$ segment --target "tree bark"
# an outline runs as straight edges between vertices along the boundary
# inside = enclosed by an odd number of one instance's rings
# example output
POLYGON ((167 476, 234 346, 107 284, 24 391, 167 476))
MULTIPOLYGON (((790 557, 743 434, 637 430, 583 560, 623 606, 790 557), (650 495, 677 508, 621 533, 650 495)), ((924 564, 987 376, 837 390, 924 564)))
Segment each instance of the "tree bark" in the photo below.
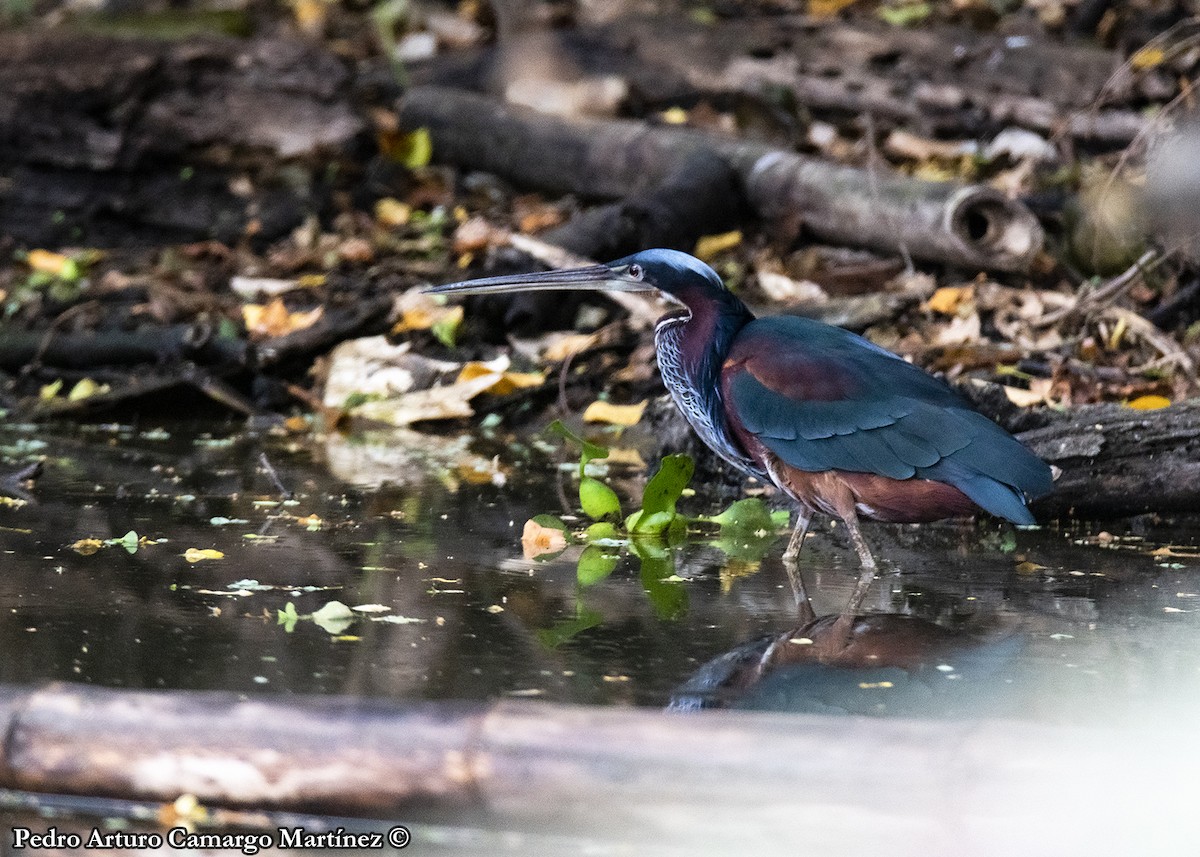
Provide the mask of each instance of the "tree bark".
POLYGON ((351 106, 352 77, 341 61, 311 43, 285 39, 198 38, 179 42, 127 39, 56 30, 0 34, 0 231, 32 245, 72 243, 127 244, 133 241, 186 241, 214 237, 230 243, 251 232, 267 239, 284 233, 321 204, 319 182, 304 190, 270 176, 281 163, 302 164, 332 155, 347 154, 367 125, 351 106), (240 175, 244 188, 230 188, 240 175))
POLYGON ((1181 733, 1043 726, 997 721, 919 721, 712 711, 685 716, 645 710, 505 702, 464 705, 174 692, 124 691, 59 684, 36 690, 0 688, 0 728, 6 736, 0 760, 0 787, 170 802, 187 792, 206 804, 366 815, 417 823, 431 816, 445 823, 538 835, 572 836, 642 852, 657 848, 712 853, 793 854, 806 848, 830 856, 872 853, 929 857, 1055 852, 1102 855, 1135 853, 1148 830, 1170 830, 1189 806, 1190 792, 1179 788, 1200 761, 1196 745, 1181 733))
POLYGON ((920 181, 885 171, 876 172, 835 165, 758 144, 688 130, 624 121, 566 120, 513 108, 477 94, 422 86, 410 91, 400 103, 402 121, 408 128, 428 127, 433 137, 435 157, 451 164, 498 173, 520 184, 599 197, 623 197, 664 180, 693 152, 709 150, 728 160, 741 179, 747 201, 758 216, 775 227, 794 232, 802 226, 827 241, 887 250, 958 265, 1004 270, 1024 269, 1041 247, 1042 229, 1027 208, 984 186, 920 181))

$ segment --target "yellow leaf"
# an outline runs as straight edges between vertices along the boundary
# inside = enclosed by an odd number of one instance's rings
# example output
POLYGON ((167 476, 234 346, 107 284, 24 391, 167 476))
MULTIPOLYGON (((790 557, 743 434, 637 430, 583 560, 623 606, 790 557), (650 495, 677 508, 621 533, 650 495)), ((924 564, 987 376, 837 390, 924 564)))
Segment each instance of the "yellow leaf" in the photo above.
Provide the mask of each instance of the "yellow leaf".
POLYGON ((826 18, 835 16, 842 10, 853 4, 856 0, 809 0, 808 5, 808 14, 815 18, 826 18))
POLYGON ((109 389, 108 385, 102 385, 89 378, 83 378, 75 384, 67 395, 67 399, 73 402, 85 399, 101 393, 107 392, 109 389))
POLYGON ((740 230, 734 230, 729 232, 701 237, 696 243, 694 255, 706 261, 710 260, 720 253, 738 246, 742 242, 743 236, 740 230))
POLYGON ((1165 52, 1161 47, 1153 46, 1148 46, 1140 49, 1134 53, 1130 59, 1130 64, 1133 69, 1138 70, 1143 70, 1156 67, 1164 62, 1165 56, 1165 52))
POLYGON ((974 296, 974 286, 963 286, 961 287, 944 287, 937 289, 925 304, 925 309, 945 315, 956 315, 963 305, 973 300, 974 296))
POLYGON ((673 106, 661 112, 660 117, 664 123, 674 125, 681 125, 686 123, 688 119, 688 114, 686 110, 678 106, 673 106))
POLYGON ((208 549, 188 548, 183 555, 186 560, 190 563, 195 563, 203 560, 212 559, 220 559, 224 557, 223 552, 213 549, 208 549))
POLYGON ((34 249, 27 254, 26 262, 32 270, 64 279, 74 279, 78 277, 78 266, 74 261, 65 255, 40 249, 34 249))
POLYGON ((542 359, 551 362, 561 362, 592 347, 600 340, 596 334, 569 333, 571 334, 563 334, 550 342, 542 353, 542 359))
POLYGON ((378 200, 375 204, 374 209, 375 218, 381 225, 391 228, 406 225, 409 221, 412 211, 412 207, 392 197, 387 197, 378 200))
POLYGON ((45 401, 51 400, 55 398, 61 390, 63 383, 62 379, 58 379, 53 382, 42 386, 39 391, 39 399, 45 401))
POLYGON ((281 298, 277 297, 268 304, 243 304, 243 319, 248 332, 257 337, 266 338, 281 336, 310 327, 318 321, 323 314, 323 307, 317 307, 308 311, 289 312, 281 298))
POLYGON ((456 383, 462 383, 491 374, 498 376, 494 384, 483 389, 486 392, 495 395, 506 395, 521 389, 541 386, 545 381, 545 376, 541 373, 524 373, 504 371, 497 373, 495 369, 484 363, 472 361, 464 365, 456 379, 456 383))
POLYGON ((584 411, 583 418, 584 422, 599 422, 631 427, 639 422, 649 401, 645 400, 637 404, 631 405, 616 405, 603 401, 595 401, 584 411))
POLYGON ((324 29, 328 14, 328 8, 324 0, 294 0, 292 6, 294 17, 299 28, 309 35, 320 35, 324 29))
POLYGON ((1140 410, 1154 410, 1169 407, 1172 403, 1170 399, 1166 397, 1158 395, 1144 395, 1134 399, 1128 403, 1128 407, 1140 410))
POLYGON ((566 540, 564 532, 556 528, 543 526, 531 519, 525 523, 521 540, 525 559, 532 559, 544 554, 556 552, 562 550, 566 547, 566 540))
POLYGON ((84 538, 77 541, 71 545, 71 549, 82 555, 87 556, 97 553, 103 545, 101 539, 91 538, 84 538))
POLYGON ((428 166, 432 156, 432 138, 427 128, 419 128, 409 133, 384 131, 379 134, 378 144, 383 154, 392 160, 412 170, 428 166))
POLYGON ((637 449, 629 448, 618 448, 614 447, 609 449, 609 455, 604 460, 606 464, 610 466, 619 465, 627 466, 639 469, 644 469, 648 466, 637 449))

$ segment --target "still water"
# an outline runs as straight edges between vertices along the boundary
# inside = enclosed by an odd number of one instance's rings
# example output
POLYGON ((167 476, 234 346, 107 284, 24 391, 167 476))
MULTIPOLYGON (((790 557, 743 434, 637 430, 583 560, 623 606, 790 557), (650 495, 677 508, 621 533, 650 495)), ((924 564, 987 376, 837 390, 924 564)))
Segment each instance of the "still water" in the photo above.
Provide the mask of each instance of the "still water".
MULTIPOLYGON (((240 426, 21 426, 0 427, 0 472, 40 457, 47 470, 22 504, 0 505, 0 681, 25 685, 58 679, 115 687, 333 694, 409 700, 514 696, 603 705, 691 708, 715 706, 930 717, 999 716, 1051 723, 1128 724, 1200 714, 1200 561, 1195 520, 1080 523, 1019 531, 992 521, 904 527, 867 524, 866 535, 883 567, 862 608, 854 655, 832 664, 807 655, 822 625, 805 628, 781 558, 786 536, 747 552, 714 543, 714 532, 700 530, 676 548, 614 549, 614 570, 580 583, 578 546, 546 562, 522 557, 521 528, 533 514, 570 512, 571 475, 558 466, 571 456, 505 437, 451 438, 406 433, 320 437, 245 432, 240 426)), ((841 531, 824 524, 810 538, 801 559, 803 583, 818 617, 836 614, 857 580, 857 563, 841 531)), ((715 514, 722 502, 701 490, 680 507, 687 514, 715 514)), ((621 493, 639 477, 615 469, 608 474, 621 493)))

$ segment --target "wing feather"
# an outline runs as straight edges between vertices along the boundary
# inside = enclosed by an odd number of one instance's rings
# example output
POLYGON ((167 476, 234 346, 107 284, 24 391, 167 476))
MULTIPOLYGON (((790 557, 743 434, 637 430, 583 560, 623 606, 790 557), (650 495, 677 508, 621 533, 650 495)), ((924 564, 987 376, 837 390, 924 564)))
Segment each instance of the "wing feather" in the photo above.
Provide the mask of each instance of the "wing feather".
POLYGON ((995 423, 974 410, 969 403, 945 383, 852 333, 796 317, 772 317, 753 321, 737 333, 721 375, 727 414, 788 465, 810 472, 837 470, 872 473, 895 479, 924 478, 953 484, 985 510, 1020 523, 1032 522, 1023 500, 1050 492, 1050 468, 995 423))

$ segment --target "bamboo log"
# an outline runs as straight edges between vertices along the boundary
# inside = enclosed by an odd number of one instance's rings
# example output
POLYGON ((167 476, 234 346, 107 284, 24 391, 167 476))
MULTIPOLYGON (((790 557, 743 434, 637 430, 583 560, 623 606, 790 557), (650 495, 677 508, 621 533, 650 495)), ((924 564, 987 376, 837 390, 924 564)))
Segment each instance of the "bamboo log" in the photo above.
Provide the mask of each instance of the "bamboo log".
POLYGON ((984 186, 920 181, 885 171, 876 172, 836 165, 757 144, 695 131, 619 120, 567 120, 518 109, 476 94, 434 87, 417 87, 406 95, 400 105, 402 121, 408 127, 426 126, 433 136, 435 157, 446 162, 497 173, 523 185, 592 196, 621 198, 665 179, 691 153, 708 149, 727 159, 741 177, 748 202, 758 216, 777 227, 793 230, 803 226, 826 241, 876 248, 959 265, 1004 270, 1024 269, 1041 247, 1042 230, 1027 208, 984 186))
POLYGON ((798 848, 822 854, 954 855, 1163 853, 1183 835, 1170 823, 1189 808, 1190 792, 1178 787, 1200 762, 1200 749, 1184 735, 980 721, 932 722, 725 712, 680 716, 653 711, 507 702, 470 706, 298 698, 244 698, 235 694, 123 691, 57 684, 38 690, 0 688, 0 726, 8 735, 0 762, 0 786, 47 791, 168 800, 189 791, 203 802, 367 814, 413 821, 430 816, 532 834, 559 832, 642 852, 672 846, 711 853, 794 854, 798 848))

